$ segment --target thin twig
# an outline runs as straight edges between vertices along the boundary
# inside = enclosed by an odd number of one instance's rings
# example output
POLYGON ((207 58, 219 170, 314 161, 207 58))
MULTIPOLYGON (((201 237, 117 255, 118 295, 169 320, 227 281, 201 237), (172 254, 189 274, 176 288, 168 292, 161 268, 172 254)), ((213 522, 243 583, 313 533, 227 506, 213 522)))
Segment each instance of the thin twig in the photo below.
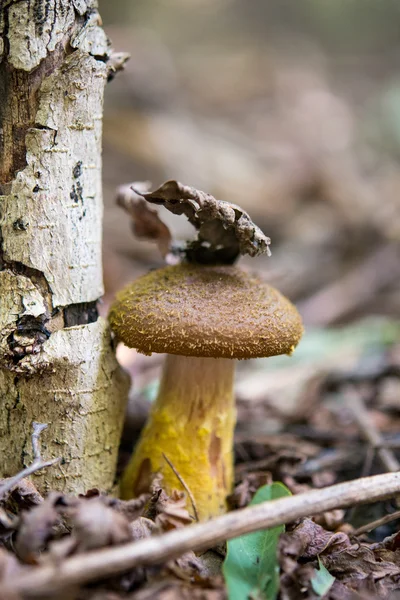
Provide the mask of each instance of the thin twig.
POLYGON ((352 533, 353 536, 359 536, 365 533, 368 533, 374 529, 389 523, 396 520, 400 519, 400 511, 396 511, 395 513, 389 514, 387 515, 360 527, 353 532, 352 533))
POLYGON ((197 508, 196 506, 194 497, 190 489, 180 474, 177 470, 172 463, 164 453, 162 453, 163 456, 167 463, 170 467, 181 484, 187 493, 192 505, 194 516, 197 523, 199 520, 197 508))
POLYGON ((51 564, 40 567, 34 567, 25 573, 4 584, 28 598, 41 597, 47 592, 61 589, 66 586, 84 584, 97 579, 117 575, 135 567, 161 564, 168 560, 176 558, 189 550, 198 551, 213 547, 219 543, 241 535, 295 521, 300 518, 323 513, 330 510, 387 499, 400 493, 400 473, 387 473, 375 476, 339 484, 237 510, 204 523, 199 523, 161 535, 112 548, 104 549, 74 556, 57 565, 51 564))
POLYGON ((0 498, 4 496, 8 492, 23 479, 40 470, 52 466, 60 461, 61 457, 47 461, 42 461, 39 440, 42 431, 48 427, 48 425, 43 423, 34 422, 32 423, 33 431, 31 438, 33 453, 33 461, 30 465, 15 475, 7 479, 0 487, 0 498))
POLYGON ((346 392, 345 399, 346 406, 349 408, 363 436, 374 449, 376 449, 376 453, 385 469, 391 472, 395 472, 400 470, 400 463, 396 458, 392 450, 387 448, 379 432, 375 426, 365 406, 365 404, 360 394, 351 390, 346 392))
POLYGON ((399 244, 393 243, 382 245, 361 261, 351 270, 343 276, 311 296, 300 304, 300 311, 305 322, 314 326, 324 326, 337 322, 356 309, 362 307, 381 290, 400 277, 399 244))
POLYGON ((362 454, 357 448, 357 450, 346 448, 340 448, 334 450, 328 454, 324 453, 314 458, 310 458, 296 470, 296 477, 300 476, 309 475, 330 469, 332 470, 339 471, 345 464, 347 468, 359 466, 362 461, 362 454))

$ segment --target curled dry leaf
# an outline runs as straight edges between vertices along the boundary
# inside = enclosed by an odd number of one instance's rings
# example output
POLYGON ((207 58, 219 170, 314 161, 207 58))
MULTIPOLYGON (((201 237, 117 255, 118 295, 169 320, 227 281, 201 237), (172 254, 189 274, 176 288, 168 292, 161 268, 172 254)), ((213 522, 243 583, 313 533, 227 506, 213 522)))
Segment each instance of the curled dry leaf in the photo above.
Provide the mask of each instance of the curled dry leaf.
POLYGON ((336 530, 343 525, 344 521, 345 511, 341 509, 337 509, 325 512, 320 515, 315 515, 315 522, 325 528, 331 531, 336 530))
POLYGON ((234 204, 216 199, 209 194, 172 180, 166 182, 160 187, 152 192, 144 191, 136 185, 132 188, 136 194, 151 203, 163 206, 175 215, 185 215, 198 232, 198 238, 193 242, 189 243, 184 251, 187 259, 195 262, 212 264, 217 263, 232 264, 240 254, 254 256, 269 254, 270 239, 253 223, 249 215, 240 207, 234 204))
MULTIPOLYGON (((128 500, 122 500, 112 496, 108 496, 100 492, 100 490, 96 488, 91 488, 93 489, 87 490, 85 494, 80 494, 78 498, 90 499, 97 498, 103 502, 105 506, 112 508, 115 511, 121 514, 130 522, 134 521, 141 515, 146 504, 150 498, 150 493, 143 494, 135 498, 128 500)), ((76 502, 72 501, 76 507, 76 502)))
POLYGON ((293 560, 297 561, 297 558, 313 559, 324 552, 335 550, 339 552, 352 545, 346 534, 341 532, 337 533, 333 533, 325 530, 310 519, 303 519, 293 530, 282 535, 279 544, 279 549, 282 559, 282 564, 285 571, 290 570, 290 565, 293 560))
POLYGON ((135 522, 141 515, 146 504, 149 500, 150 494, 142 494, 136 498, 129 500, 122 500, 115 498, 110 499, 109 506, 119 513, 123 515, 129 522, 135 522))
POLYGON ((162 476, 156 474, 151 485, 152 494, 149 501, 144 510, 144 515, 155 522, 158 530, 165 531, 181 527, 194 522, 186 508, 187 500, 185 493, 174 490, 170 496, 162 489, 162 476))
POLYGON ((168 531, 173 529, 180 528, 186 525, 193 523, 193 520, 186 508, 186 503, 187 501, 185 492, 178 492, 177 490, 173 490, 171 496, 165 499, 160 495, 157 505, 158 514, 155 521, 162 531, 168 531))
POLYGON ((129 521, 120 513, 105 504, 101 498, 93 498, 80 500, 77 505, 69 510, 69 515, 72 526, 72 536, 76 542, 76 551, 81 552, 101 547, 126 543, 132 539, 132 533, 129 521))
POLYGON ((166 570, 173 574, 178 578, 184 581, 193 581, 193 578, 198 578, 206 577, 208 573, 206 567, 203 563, 201 558, 197 557, 193 551, 188 551, 177 559, 168 562, 166 566, 166 570))
POLYGON ((132 538, 132 540, 137 540, 144 539, 151 536, 154 531, 155 531, 157 527, 153 521, 145 517, 139 517, 130 523, 132 538))
POLYGON ((266 471, 259 471, 251 473, 247 473, 239 484, 235 486, 233 493, 229 496, 229 505, 233 508, 242 508, 248 505, 259 488, 264 485, 272 483, 272 477, 270 472, 266 471))
POLYGON ((384 540, 378 543, 372 544, 371 547, 374 551, 378 552, 387 551, 393 552, 400 551, 400 531, 397 532, 390 536, 385 538, 384 540))
POLYGON ((135 236, 139 239, 143 239, 155 241, 162 256, 166 258, 169 254, 171 250, 172 237, 168 227, 160 219, 156 210, 152 208, 140 193, 142 186, 146 184, 134 184, 135 189, 128 185, 123 185, 118 188, 116 202, 121 207, 132 217, 132 229, 135 236))
MULTIPOLYGON (((342 532, 334 533, 326 531, 310 519, 303 519, 293 530, 281 536, 279 545, 280 561, 282 572, 281 582, 282 598, 294 598, 296 593, 310 588, 310 579, 314 571, 315 561, 318 557, 324 566, 337 580, 328 594, 328 598, 352 597, 351 593, 355 591, 367 599, 369 591, 374 595, 370 596, 386 598, 391 590, 399 589, 400 579, 400 550, 392 550, 383 544, 365 544, 353 543, 347 535, 342 532)), ((303 597, 315 597, 311 595, 303 595, 303 597)))
MULTIPOLYGON (((1 504, 6 504, 7 508, 26 509, 40 504, 43 500, 43 496, 38 491, 34 484, 27 478, 24 478, 16 483, 12 490, 8 491, 1 500, 1 504)), ((13 478, 0 480, 0 487, 8 481, 13 478)))
POLYGON ((338 552, 333 552, 322 556, 321 559, 325 566, 330 572, 344 581, 352 583, 356 580, 371 578, 378 580, 388 576, 396 576, 400 582, 400 566, 398 562, 400 553, 393 553, 390 560, 384 560, 380 552, 376 553, 369 547, 363 544, 354 544, 344 551, 338 552), (394 558, 397 562, 392 562, 394 558))
POLYGON ((37 562, 40 554, 53 534, 55 526, 61 521, 61 517, 56 507, 57 502, 60 498, 60 494, 56 493, 52 493, 40 504, 21 514, 21 521, 16 538, 15 547, 16 552, 19 558, 25 562, 33 564, 37 562))
POLYGON ((28 478, 24 478, 16 485, 11 494, 12 499, 17 504, 19 509, 24 509, 39 505, 43 502, 44 498, 39 492, 34 484, 28 478))
POLYGON ((126 543, 126 542, 148 536, 144 534, 144 527, 140 536, 138 528, 134 529, 124 515, 110 507, 114 499, 94 493, 90 493, 78 498, 65 498, 63 511, 72 530, 70 535, 55 540, 51 542, 48 555, 43 557, 42 563, 48 562, 52 563, 56 562, 60 563, 66 557, 76 553, 80 553, 104 547, 126 543))

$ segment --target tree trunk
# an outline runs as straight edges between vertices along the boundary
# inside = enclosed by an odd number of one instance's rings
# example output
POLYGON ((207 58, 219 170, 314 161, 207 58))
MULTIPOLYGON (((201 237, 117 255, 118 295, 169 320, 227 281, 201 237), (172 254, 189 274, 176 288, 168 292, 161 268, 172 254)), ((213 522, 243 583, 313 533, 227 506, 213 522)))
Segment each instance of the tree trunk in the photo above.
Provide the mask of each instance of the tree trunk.
POLYGON ((112 61, 108 41, 102 28, 94 0, 0 0, 0 457, 0 476, 11 476, 30 462, 32 420, 50 424, 41 437, 43 458, 63 457, 62 463, 38 474, 35 481, 41 491, 56 489, 78 493, 91 487, 112 488, 126 393, 126 380, 116 362, 107 323, 97 313, 97 302, 102 293, 101 231, 102 221, 101 164, 101 135, 103 92, 112 61))

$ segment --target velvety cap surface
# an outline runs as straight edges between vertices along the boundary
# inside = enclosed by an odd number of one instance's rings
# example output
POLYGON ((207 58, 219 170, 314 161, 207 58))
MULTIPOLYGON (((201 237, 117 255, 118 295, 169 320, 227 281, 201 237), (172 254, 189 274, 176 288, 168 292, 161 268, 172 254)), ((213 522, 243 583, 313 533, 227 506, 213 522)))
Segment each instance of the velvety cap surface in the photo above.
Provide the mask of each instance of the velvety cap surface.
POLYGON ((159 269, 139 278, 118 294, 110 312, 110 323, 119 340, 145 354, 152 352, 204 357, 246 358, 270 356, 291 353, 301 338, 303 328, 299 312, 282 294, 253 275, 231 266, 201 266, 189 264, 180 264, 159 269))

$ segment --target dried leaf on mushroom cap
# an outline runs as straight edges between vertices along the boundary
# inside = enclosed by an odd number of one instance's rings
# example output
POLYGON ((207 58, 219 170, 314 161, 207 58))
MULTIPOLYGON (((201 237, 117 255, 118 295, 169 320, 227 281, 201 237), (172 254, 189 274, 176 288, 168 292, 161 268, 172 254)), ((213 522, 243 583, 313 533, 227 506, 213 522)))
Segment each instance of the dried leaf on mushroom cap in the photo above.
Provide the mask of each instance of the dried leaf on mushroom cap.
MULTIPOLYGON (((213 264, 218 263, 232 264, 240 254, 248 254, 253 257, 263 254, 270 254, 269 246, 271 241, 252 221, 249 215, 240 207, 234 204, 216 199, 211 195, 190 186, 186 186, 176 181, 171 180, 166 182, 156 190, 149 192, 147 184, 135 184, 131 187, 137 196, 153 204, 161 205, 174 214, 179 215, 185 215, 198 232, 197 240, 188 243, 183 253, 188 260, 196 262, 213 264)), ((135 200, 135 204, 139 205, 139 200, 135 200)))
POLYGON ((144 192, 147 188, 149 184, 146 182, 134 184, 135 190, 129 185, 123 185, 118 188, 117 193, 116 201, 118 205, 128 212, 132 219, 132 229, 135 236, 139 239, 143 239, 155 241, 163 258, 166 258, 170 252, 172 243, 172 237, 168 227, 163 222, 159 217, 157 210, 153 209, 143 197, 140 192, 144 192))

